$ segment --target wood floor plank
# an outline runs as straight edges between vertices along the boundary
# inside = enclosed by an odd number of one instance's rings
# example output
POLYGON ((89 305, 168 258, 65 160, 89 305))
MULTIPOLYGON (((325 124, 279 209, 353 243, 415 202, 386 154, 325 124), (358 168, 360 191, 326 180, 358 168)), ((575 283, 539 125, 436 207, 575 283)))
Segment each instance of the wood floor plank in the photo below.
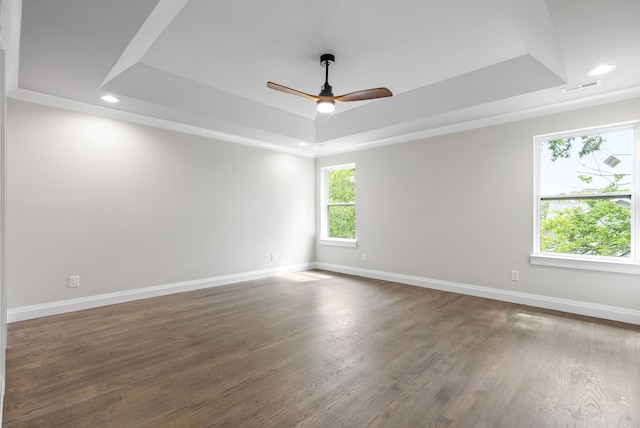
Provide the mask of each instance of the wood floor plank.
POLYGON ((86 427, 444 427, 640 427, 640 327, 382 281, 318 271, 310 271, 21 322, 9 325, 6 390, 3 427, 86 427))

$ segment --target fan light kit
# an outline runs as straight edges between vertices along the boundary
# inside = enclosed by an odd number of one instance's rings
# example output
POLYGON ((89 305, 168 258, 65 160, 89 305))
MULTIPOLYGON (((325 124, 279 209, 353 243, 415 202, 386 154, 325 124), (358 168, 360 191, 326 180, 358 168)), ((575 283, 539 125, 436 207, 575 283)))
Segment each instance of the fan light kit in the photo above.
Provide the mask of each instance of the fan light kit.
POLYGON ((317 110, 319 114, 328 114, 334 111, 336 102, 341 102, 360 101, 388 97, 393 95, 389 89, 383 87, 363 90, 336 96, 333 95, 332 88, 328 81, 329 69, 329 65, 335 63, 335 56, 332 54, 323 54, 320 58, 321 65, 325 67, 325 81, 318 96, 303 92, 272 82, 267 82, 267 87, 272 89, 306 98, 315 101, 317 105, 317 110))
POLYGON ((330 113, 334 111, 335 109, 335 102, 332 100, 320 100, 318 101, 317 102, 317 111, 323 113, 330 113))

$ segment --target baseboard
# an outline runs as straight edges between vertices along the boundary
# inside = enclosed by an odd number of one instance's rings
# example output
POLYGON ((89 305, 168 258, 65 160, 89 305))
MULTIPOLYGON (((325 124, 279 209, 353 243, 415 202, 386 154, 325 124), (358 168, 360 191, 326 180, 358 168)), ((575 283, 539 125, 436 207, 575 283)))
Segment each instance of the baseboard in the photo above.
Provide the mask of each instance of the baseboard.
POLYGON ((640 325, 640 311, 636 310, 567 299, 563 299, 527 293, 504 290, 474 285, 387 272, 318 262, 262 270, 162 285, 48 303, 7 309, 8 323, 30 319, 121 303, 182 292, 238 283, 250 280, 264 278, 286 273, 302 271, 314 268, 335 272, 401 283, 410 285, 526 305, 633 324, 640 325))
POLYGON ((9 323, 47 316, 127 302, 177 293, 237 283, 257 279, 265 278, 281 274, 307 270, 314 267, 312 263, 307 263, 271 269, 261 270, 181 282, 148 287, 98 295, 34 305, 12 308, 7 310, 7 319, 9 323))
POLYGON ((640 311, 636 310, 567 299, 556 298, 552 297, 466 284, 373 270, 317 262, 313 265, 318 269, 370 278, 384 280, 422 287, 497 300, 554 310, 575 314, 640 325, 640 311))
POLYGON ((5 381, 4 376, 1 372, 0 375, 0 425, 2 424, 3 418, 4 401, 5 391, 5 381))

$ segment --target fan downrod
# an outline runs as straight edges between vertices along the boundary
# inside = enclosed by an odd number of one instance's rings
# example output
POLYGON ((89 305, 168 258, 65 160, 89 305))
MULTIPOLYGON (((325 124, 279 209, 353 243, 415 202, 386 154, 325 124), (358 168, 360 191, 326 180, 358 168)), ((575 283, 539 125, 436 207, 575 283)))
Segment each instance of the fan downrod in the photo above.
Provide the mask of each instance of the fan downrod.
POLYGON ((320 60, 321 65, 325 67, 325 82, 321 88, 320 96, 327 97, 333 97, 332 88, 328 81, 329 71, 329 65, 335 63, 335 58, 333 54, 322 54, 320 60))

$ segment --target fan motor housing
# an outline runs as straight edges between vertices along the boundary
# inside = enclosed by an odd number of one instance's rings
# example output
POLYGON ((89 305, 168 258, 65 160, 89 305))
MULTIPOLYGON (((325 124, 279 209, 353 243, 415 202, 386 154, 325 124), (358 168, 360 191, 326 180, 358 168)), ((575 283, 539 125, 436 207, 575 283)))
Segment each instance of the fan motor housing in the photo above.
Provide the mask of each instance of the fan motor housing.
POLYGON ((335 56, 332 54, 322 54, 320 58, 320 63, 323 67, 327 65, 327 62, 331 63, 329 64, 334 64, 335 62, 335 56))

